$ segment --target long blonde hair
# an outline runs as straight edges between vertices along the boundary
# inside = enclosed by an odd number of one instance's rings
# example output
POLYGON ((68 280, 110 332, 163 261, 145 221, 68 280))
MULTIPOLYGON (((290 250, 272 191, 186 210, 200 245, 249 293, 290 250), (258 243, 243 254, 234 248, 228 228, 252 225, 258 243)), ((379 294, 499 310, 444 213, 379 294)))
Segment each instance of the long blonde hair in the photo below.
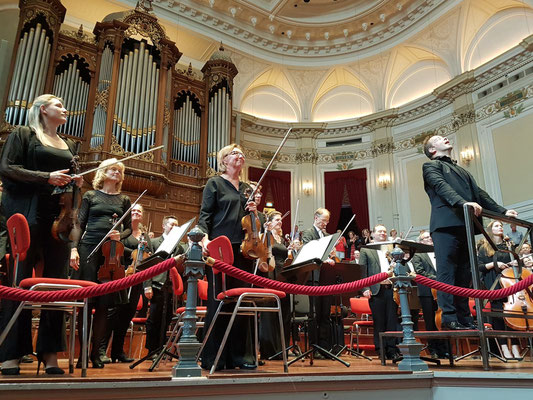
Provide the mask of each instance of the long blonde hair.
POLYGON ((119 193, 121 190, 122 184, 124 180, 125 169, 125 165, 121 162, 117 162, 117 158, 112 158, 102 161, 100 164, 101 169, 97 170, 93 179, 92 185, 95 190, 99 190, 103 188, 103 184, 106 177, 106 173, 110 166, 116 166, 120 169, 122 173, 122 177, 121 181, 117 184, 116 189, 119 193))
POLYGON ((45 125, 44 123, 44 119, 41 113, 41 106, 46 106, 50 104, 53 100, 57 100, 63 103, 63 100, 60 98, 51 94, 44 94, 34 99, 31 107, 28 113, 28 123, 29 127, 35 131, 38 140, 43 141, 45 125))
MULTIPOLYGON (((492 257, 495 253, 495 251, 489 243, 485 238, 483 238, 479 241, 478 241, 477 245, 478 253, 482 249, 488 257, 492 257)), ((495 223, 500 223, 501 225, 501 221, 497 220, 493 220, 487 225, 486 229, 489 236, 494 240, 494 235, 492 232, 492 228, 495 223)), ((502 241, 503 239, 503 234, 502 236, 502 241)))

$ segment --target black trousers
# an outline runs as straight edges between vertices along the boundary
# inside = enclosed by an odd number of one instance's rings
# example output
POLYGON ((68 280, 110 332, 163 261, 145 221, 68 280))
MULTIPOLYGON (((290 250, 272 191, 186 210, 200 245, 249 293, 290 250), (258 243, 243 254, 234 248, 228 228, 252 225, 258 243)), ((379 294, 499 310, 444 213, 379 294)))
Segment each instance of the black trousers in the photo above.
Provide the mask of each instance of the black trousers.
POLYGON ((131 321, 135 315, 140 296, 143 289, 141 284, 132 287, 130 297, 128 303, 119 305, 108 309, 107 318, 108 320, 106 325, 107 329, 106 336, 101 349, 105 355, 106 350, 111 334, 113 335, 111 351, 112 358, 120 356, 124 352, 123 347, 124 347, 125 337, 131 321))
MULTIPOLYGON (((66 243, 57 241, 51 237, 51 227, 53 220, 43 221, 38 225, 30 227, 30 235, 31 245, 27 253, 26 259, 19 264, 16 280, 17 286, 23 279, 32 277, 33 268, 41 258, 44 262, 43 277, 54 278, 67 278, 70 255, 70 246, 66 243)), ((52 353, 64 351, 66 347, 64 312, 41 310, 36 349, 37 353, 52 353)), ((23 310, 0 347, 0 362, 19 358, 33 352, 31 324, 32 315, 31 310, 23 310)), ((20 303, 3 299, 0 303, 1 310, 0 315, 0 332, 4 329, 13 314, 20 303)))
POLYGON ((165 290, 153 289, 153 295, 150 301, 150 308, 149 315, 146 322, 146 343, 145 347, 151 352, 158 349, 163 346, 166 338, 167 327, 170 323, 173 313, 172 296, 172 292, 165 290), (163 319, 163 314, 165 315, 163 319))
MULTIPOLYGON (((469 254, 465 227, 454 227, 434 231, 431 235, 434 243, 434 248, 436 260, 437 281, 461 287, 469 287, 472 279, 469 258, 469 254)), ((469 309, 468 298, 457 296, 438 291, 438 306, 442 309, 442 323, 457 321, 463 324, 467 324, 472 322, 472 317, 469 309)))
MULTIPOLYGON (((379 341, 379 333, 387 331, 395 331, 400 329, 398 321, 398 307, 393 298, 393 289, 382 285, 379 291, 376 295, 372 295, 368 302, 372 312, 374 343, 377 352, 380 348, 379 341)), ((386 355, 392 355, 400 351, 396 346, 397 340, 394 338, 384 338, 383 341, 384 350, 386 355)))
POLYGON ((331 316, 331 307, 333 300, 333 296, 309 296, 310 306, 310 324, 313 324, 313 316, 314 318, 314 325, 309 325, 309 338, 310 344, 317 344, 324 349, 329 350, 332 348, 332 328, 330 314, 331 316), (314 316, 313 313, 313 305, 314 307, 314 316))

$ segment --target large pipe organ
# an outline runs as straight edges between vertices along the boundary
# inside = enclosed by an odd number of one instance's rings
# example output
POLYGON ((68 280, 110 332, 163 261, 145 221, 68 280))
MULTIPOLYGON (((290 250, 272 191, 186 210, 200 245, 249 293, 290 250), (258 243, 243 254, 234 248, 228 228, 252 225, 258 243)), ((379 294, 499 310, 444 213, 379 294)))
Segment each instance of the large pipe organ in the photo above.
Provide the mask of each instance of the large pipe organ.
POLYGON ((134 194, 148 188, 143 202, 157 234, 163 216, 173 214, 184 219, 197 215, 201 199, 202 184, 216 170, 216 151, 231 141, 231 94, 237 69, 221 47, 199 72, 192 69, 179 69, 177 64, 181 55, 175 43, 171 41, 146 2, 138 2, 134 10, 110 14, 96 24, 92 34, 84 31, 82 26, 77 30, 62 25, 67 11, 60 0, 19 0, 20 19, 10 67, 7 90, 1 105, 3 113, 0 134, 2 141, 16 125, 27 125, 27 115, 33 99, 41 94, 52 93, 62 98, 69 113, 68 122, 60 128, 62 133, 82 143, 81 159, 87 168, 97 165, 103 159, 138 153, 163 144, 165 148, 128 162, 123 191, 134 194))

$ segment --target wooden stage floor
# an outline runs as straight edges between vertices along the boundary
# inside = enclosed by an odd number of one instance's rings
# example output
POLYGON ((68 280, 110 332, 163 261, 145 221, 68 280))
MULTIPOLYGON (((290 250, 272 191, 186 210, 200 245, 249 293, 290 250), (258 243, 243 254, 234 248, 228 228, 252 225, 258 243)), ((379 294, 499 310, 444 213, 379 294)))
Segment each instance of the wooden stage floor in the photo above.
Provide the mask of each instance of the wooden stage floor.
MULTIPOLYGON (((314 365, 310 365, 309 361, 295 363, 290 366, 288 374, 284 374, 282 361, 269 361, 254 371, 234 370, 218 371, 210 377, 204 370, 201 378, 171 378, 174 361, 163 364, 154 372, 147 371, 150 363, 146 362, 132 370, 128 364, 107 364, 104 369, 88 369, 88 376, 82 379, 80 370, 61 376, 49 376, 42 373, 36 374, 37 363, 22 364, 20 376, 0 376, 0 398, 7 399, 37 398, 70 399, 95 399, 196 398, 225 395, 234 398, 258 394, 265 395, 289 395, 296 400, 299 394, 307 392, 327 393, 324 391, 371 391, 386 388, 390 390, 430 390, 437 385, 446 385, 468 387, 521 388, 533 390, 533 363, 528 358, 520 362, 506 363, 491 359, 491 371, 484 371, 480 359, 463 360, 451 367, 445 359, 440 366, 430 364, 428 372, 416 373, 399 371, 397 366, 388 361, 386 366, 382 366, 377 356, 371 361, 350 356, 343 356, 351 365, 347 367, 330 360, 314 360, 314 365)), ((67 360, 60 360, 60 367, 67 368, 67 360)))

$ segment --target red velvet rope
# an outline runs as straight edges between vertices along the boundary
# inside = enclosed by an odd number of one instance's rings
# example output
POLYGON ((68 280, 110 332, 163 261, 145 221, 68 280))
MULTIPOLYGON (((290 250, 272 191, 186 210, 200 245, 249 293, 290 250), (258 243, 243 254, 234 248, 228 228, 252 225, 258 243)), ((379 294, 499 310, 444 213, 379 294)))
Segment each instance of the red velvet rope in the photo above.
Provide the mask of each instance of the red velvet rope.
POLYGON ((458 287, 433 280, 421 275, 416 275, 415 282, 419 284, 447 293, 463 297, 468 297, 492 300, 503 298, 505 298, 518 292, 528 287, 533 284, 533 274, 525 279, 507 288, 495 290, 482 290, 458 287))
POLYGON ((324 286, 307 286, 287 283, 273 280, 259 276, 250 273, 218 260, 217 259, 212 267, 242 281, 266 288, 278 290, 290 294, 298 294, 314 296, 323 296, 337 294, 354 292, 381 282, 389 278, 388 274, 384 272, 361 280, 340 284, 324 286))
POLYGON ((0 286, 0 298, 15 301, 49 302, 56 301, 71 301, 81 299, 94 297, 119 291, 138 284, 157 275, 169 270, 177 264, 174 258, 170 258, 145 270, 124 278, 104 283, 99 285, 82 288, 56 291, 32 291, 4 286, 0 286))
MULTIPOLYGON (((382 273, 357 281, 342 284, 323 286, 308 286, 285 283, 258 276, 242 270, 221 261, 216 260, 212 267, 242 281, 266 288, 279 290, 289 294, 298 294, 316 296, 332 295, 353 292, 378 283, 388 279, 388 273, 382 273)), ((493 300, 495 299, 504 298, 523 290, 533 284, 533 274, 527 278, 508 288, 496 290, 480 290, 458 287, 433 280, 421 275, 416 275, 415 282, 444 292, 463 297, 469 297, 493 300)))

